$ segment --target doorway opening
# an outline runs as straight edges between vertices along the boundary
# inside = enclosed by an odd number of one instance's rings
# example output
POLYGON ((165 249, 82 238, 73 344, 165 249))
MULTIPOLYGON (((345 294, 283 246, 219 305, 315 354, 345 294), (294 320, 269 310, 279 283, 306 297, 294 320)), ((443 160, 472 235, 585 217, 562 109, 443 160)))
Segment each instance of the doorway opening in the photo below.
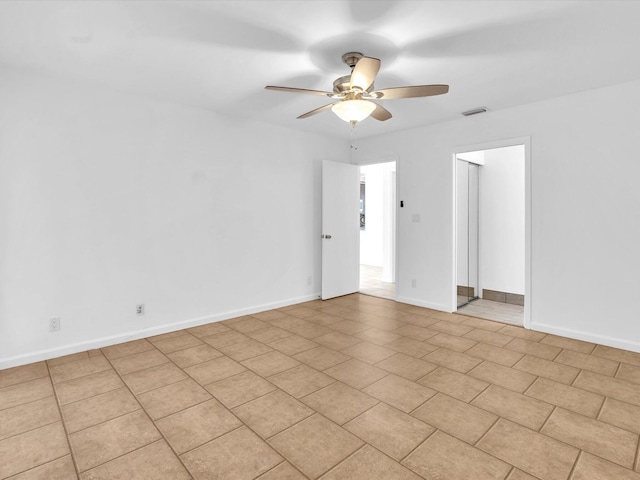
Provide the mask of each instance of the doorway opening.
POLYGON ((456 267, 455 304, 457 313, 524 326, 527 283, 527 243, 525 175, 525 143, 459 153, 455 154, 456 188, 456 267))
POLYGON ((360 166, 360 293, 390 299, 396 298, 396 180, 396 161, 360 166))

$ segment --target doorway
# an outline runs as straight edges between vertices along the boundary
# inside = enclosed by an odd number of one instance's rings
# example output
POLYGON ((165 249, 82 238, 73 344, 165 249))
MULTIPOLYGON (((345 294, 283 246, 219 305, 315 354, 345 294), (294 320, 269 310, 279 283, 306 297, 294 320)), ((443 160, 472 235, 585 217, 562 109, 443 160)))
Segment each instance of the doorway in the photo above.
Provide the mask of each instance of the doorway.
POLYGON ((519 325, 525 325, 525 309, 527 284, 528 260, 527 221, 526 178, 525 143, 469 151, 455 155, 456 185, 456 296, 455 305, 458 313, 519 325))
POLYGON ((360 293, 390 299, 396 299, 396 208, 396 161, 360 166, 360 293))

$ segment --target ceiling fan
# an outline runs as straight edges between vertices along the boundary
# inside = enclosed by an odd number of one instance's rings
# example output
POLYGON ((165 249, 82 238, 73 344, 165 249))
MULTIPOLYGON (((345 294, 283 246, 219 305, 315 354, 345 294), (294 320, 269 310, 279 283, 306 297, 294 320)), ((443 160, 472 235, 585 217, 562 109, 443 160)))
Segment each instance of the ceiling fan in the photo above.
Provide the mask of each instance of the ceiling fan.
POLYGON ((358 52, 350 52, 342 55, 342 61, 352 69, 351 74, 340 77, 333 82, 333 92, 280 86, 266 86, 265 89, 272 90, 326 96, 338 100, 337 102, 328 104, 298 116, 298 119, 306 118, 330 109, 341 119, 354 125, 370 116, 379 121, 386 121, 392 117, 391 113, 385 108, 371 100, 423 97, 448 93, 449 85, 426 85, 395 87, 378 90, 374 90, 374 80, 380 68, 381 61, 377 58, 367 57, 358 52))

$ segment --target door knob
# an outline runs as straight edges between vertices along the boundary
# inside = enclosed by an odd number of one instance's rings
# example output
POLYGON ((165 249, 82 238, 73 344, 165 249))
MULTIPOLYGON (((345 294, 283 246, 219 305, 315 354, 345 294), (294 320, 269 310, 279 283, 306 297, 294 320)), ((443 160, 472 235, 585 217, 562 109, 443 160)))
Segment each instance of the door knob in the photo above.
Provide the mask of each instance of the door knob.
POLYGON ((327 239, 331 239, 332 237, 332 235, 323 234, 322 237, 323 238, 327 239))

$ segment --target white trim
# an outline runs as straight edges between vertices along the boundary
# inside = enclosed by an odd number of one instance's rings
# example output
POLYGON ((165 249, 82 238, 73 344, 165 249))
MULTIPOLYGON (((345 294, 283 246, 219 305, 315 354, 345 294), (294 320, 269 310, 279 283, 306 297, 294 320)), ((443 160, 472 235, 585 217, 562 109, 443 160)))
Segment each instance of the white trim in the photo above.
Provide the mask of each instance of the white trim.
POLYGON ((435 303, 421 300, 407 297, 399 297, 399 295, 396 299, 397 302, 422 307, 445 312, 451 313, 453 312, 448 305, 435 303))
POLYGON ((353 164, 359 166, 375 165, 385 163, 396 162, 396 170, 397 172, 398 160, 398 155, 394 154, 393 155, 389 155, 373 159, 369 158, 365 158, 359 161, 355 162, 350 162, 353 164))
POLYGON ((640 353, 640 343, 622 340, 607 336, 587 333, 582 331, 565 328, 560 328, 552 325, 541 323, 533 323, 532 328, 534 330, 561 336, 608 346, 612 347, 640 353))
POLYGON ((0 370, 8 368, 54 358, 61 356, 85 351, 152 336, 220 321, 282 307, 319 299, 320 292, 314 294, 250 307, 177 322, 116 335, 68 345, 38 351, 6 358, 0 358, 0 370))
POLYGON ((457 311, 457 217, 457 188, 456 179, 457 155, 473 151, 488 150, 519 145, 524 145, 525 155, 525 288, 524 327, 528 329, 532 328, 531 264, 531 250, 532 246, 531 237, 532 226, 531 171, 531 136, 525 136, 470 145, 454 147, 451 152, 452 156, 453 209, 452 214, 453 218, 452 261, 452 288, 451 311, 457 311))
POLYGON ((452 236, 453 241, 452 246, 452 281, 453 285, 451 301, 448 311, 453 312, 457 310, 458 301, 457 288, 457 253, 458 249, 457 240, 458 203, 457 180, 457 171, 458 161, 457 154, 461 152, 453 152, 452 156, 453 160, 451 164, 452 168, 452 173, 451 177, 453 197, 452 202, 453 207, 452 236))

